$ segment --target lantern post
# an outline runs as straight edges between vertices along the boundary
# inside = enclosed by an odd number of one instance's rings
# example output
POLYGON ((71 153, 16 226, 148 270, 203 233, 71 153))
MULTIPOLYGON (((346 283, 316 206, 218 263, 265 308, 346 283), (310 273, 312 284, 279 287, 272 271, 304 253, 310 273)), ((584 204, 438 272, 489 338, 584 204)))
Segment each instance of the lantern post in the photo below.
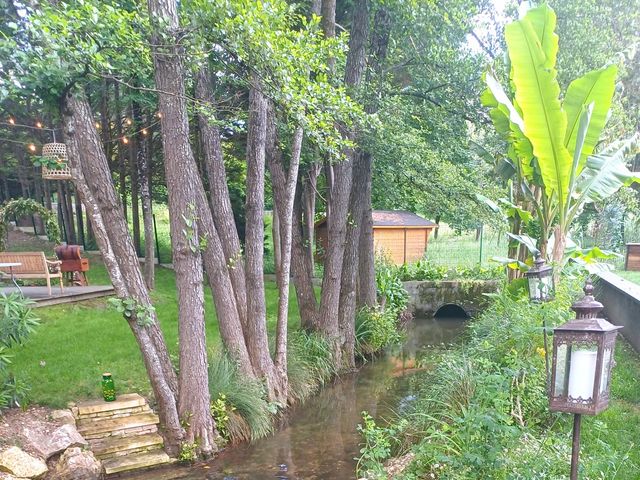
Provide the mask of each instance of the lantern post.
POLYGON ((570 480, 577 480, 580 444, 581 415, 596 415, 608 407, 610 395, 611 374, 614 363, 614 353, 617 334, 622 327, 613 325, 598 315, 603 308, 602 304, 596 301, 593 295, 593 285, 588 280, 584 288, 585 296, 571 307, 576 313, 576 318, 554 329, 552 377, 549 395, 551 411, 574 413, 571 470, 570 480))
MULTIPOLYGON (((546 265, 544 260, 538 251, 533 265, 525 274, 528 284, 529 300, 533 303, 539 303, 544 304, 554 299, 555 295, 555 287, 553 267, 546 265)), ((545 356, 546 379, 547 391, 549 391, 550 385, 550 373, 548 341, 546 319, 545 311, 542 308, 543 328, 543 336, 545 356)))

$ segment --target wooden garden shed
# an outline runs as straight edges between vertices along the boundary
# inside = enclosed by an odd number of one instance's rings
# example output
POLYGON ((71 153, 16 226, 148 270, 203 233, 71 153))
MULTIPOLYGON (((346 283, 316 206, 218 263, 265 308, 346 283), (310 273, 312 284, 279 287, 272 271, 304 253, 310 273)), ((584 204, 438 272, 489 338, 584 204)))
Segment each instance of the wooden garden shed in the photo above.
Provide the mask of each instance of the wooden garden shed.
MULTIPOLYGON (((437 226, 434 222, 425 219, 411 212, 405 211, 396 211, 374 210, 372 215, 373 221, 374 249, 388 256, 394 263, 400 265, 417 261, 423 257, 427 247, 429 236, 437 226)), ((327 240, 327 227, 326 220, 324 219, 316 223, 316 236, 317 258, 322 261, 323 257, 322 253, 326 250, 327 240)))

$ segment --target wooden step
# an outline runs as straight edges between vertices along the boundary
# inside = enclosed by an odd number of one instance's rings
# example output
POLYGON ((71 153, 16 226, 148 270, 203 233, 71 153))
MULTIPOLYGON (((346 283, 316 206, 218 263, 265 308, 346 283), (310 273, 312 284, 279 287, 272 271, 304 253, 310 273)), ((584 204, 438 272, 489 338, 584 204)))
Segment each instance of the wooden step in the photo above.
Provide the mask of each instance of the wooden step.
POLYGON ((103 461, 103 466, 107 475, 152 467, 158 466, 172 462, 172 459, 162 450, 159 449, 154 451, 111 458, 103 461))
POLYGON ((137 407, 142 407, 146 405, 146 400, 140 395, 136 393, 128 394, 119 395, 115 401, 110 402, 106 402, 103 400, 93 400, 82 402, 77 404, 77 418, 87 418, 96 414, 121 410, 131 409, 137 407))
POLYGON ((158 416, 153 413, 142 413, 129 416, 116 418, 100 418, 80 419, 77 423, 78 430, 85 439, 89 440, 111 436, 127 436, 157 432, 158 416))
POLYGON ((119 456, 143 452, 155 449, 162 448, 163 444, 163 438, 157 433, 146 434, 130 437, 108 437, 91 441, 91 448, 97 458, 104 459, 119 456))

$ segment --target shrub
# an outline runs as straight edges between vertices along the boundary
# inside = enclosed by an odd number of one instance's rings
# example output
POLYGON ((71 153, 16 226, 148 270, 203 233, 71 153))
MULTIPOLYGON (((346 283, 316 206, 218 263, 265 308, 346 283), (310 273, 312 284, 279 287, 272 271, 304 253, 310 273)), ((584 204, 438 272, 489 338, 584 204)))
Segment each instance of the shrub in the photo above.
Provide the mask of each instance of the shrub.
POLYGON ((369 356, 383 349, 387 346, 400 341, 401 337, 401 329, 399 325, 399 319, 397 311, 389 308, 375 307, 364 307, 357 312, 355 330, 356 346, 356 355, 362 358, 369 356))
MULTIPOLYGON (((567 433, 570 429, 570 416, 549 413, 546 386, 542 326, 543 317, 551 327, 563 323, 573 315, 568 306, 579 294, 580 279, 572 280, 564 278, 558 289, 556 300, 545 305, 533 305, 522 295, 515 295, 506 289, 493 297, 493 303, 470 327, 464 344, 442 354, 440 361, 431 371, 417 375, 411 392, 416 398, 412 407, 403 413, 404 423, 397 421, 389 427, 375 427, 366 419, 360 430, 363 435, 362 465, 376 474, 388 456, 411 448, 416 455, 415 460, 403 474, 402 478, 409 480, 428 478, 467 480, 482 478, 500 479, 566 479, 570 449, 567 433)), ((593 479, 613 478, 628 455, 628 451, 617 450, 605 441, 606 424, 598 419, 593 422, 589 433, 593 438, 591 447, 585 450, 581 464, 583 477, 593 479)))
POLYGON ((376 257, 376 284, 379 303, 382 307, 394 312, 398 314, 404 310, 408 302, 408 294, 402 283, 402 279, 398 270, 389 260, 383 257, 376 257))
POLYGON ((477 264, 473 266, 463 266, 449 267, 442 265, 435 264, 426 259, 422 259, 412 264, 406 264, 398 268, 398 274, 402 281, 419 280, 419 281, 458 280, 462 279, 477 280, 494 280, 504 278, 505 270, 504 266, 498 265, 485 266, 477 264))
POLYGON ((39 324, 39 320, 33 312, 32 307, 34 302, 25 298, 19 293, 0 294, 0 410, 9 407, 25 407, 29 390, 28 385, 23 381, 15 377, 8 369, 11 362, 11 356, 6 353, 10 347, 23 345, 31 334, 39 324))

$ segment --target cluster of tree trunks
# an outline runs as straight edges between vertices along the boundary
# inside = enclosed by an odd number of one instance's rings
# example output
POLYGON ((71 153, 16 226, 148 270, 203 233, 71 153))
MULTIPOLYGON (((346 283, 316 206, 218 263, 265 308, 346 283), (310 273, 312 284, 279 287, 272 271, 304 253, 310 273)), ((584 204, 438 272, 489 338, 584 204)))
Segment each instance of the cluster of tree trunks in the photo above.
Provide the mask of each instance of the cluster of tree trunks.
MULTIPOLYGON (((290 278, 294 282, 304 328, 321 333, 330 343, 338 370, 354 369, 355 318, 357 307, 376 304, 371 211, 371 154, 358 146, 361 137, 357 127, 335 126, 356 146, 344 152, 344 158, 334 163, 326 159, 300 169, 304 131, 296 126, 285 139, 279 137, 277 108, 267 96, 257 73, 249 78, 246 197, 246 233, 243 251, 232 211, 219 130, 212 115, 216 105, 211 75, 205 64, 195 75, 195 95, 197 102, 197 146, 190 143, 181 34, 174 0, 147 0, 154 31, 153 58, 158 97, 173 256, 179 305, 179 375, 174 371, 156 319, 146 325, 135 318, 127 319, 139 344, 159 406, 168 448, 175 452, 181 442, 196 443, 202 455, 214 453, 217 431, 209 409, 203 278, 203 269, 211 288, 223 344, 244 375, 264 381, 269 399, 284 406, 288 400, 287 335, 290 278), (265 184, 267 167, 273 188, 276 273, 279 296, 274 355, 269 350, 263 270, 264 242, 265 184), (313 284, 313 231, 318 180, 323 171, 327 177, 328 244, 320 300, 316 299, 313 284), (201 166, 195 160, 194 147, 203 154, 201 166)), ((149 169, 153 144, 142 132, 130 139, 128 152, 118 144, 114 165, 113 144, 105 133, 111 125, 107 104, 100 103, 102 139, 95 125, 87 95, 72 88, 62 100, 61 107, 74 182, 94 228, 96 238, 119 298, 133 298, 140 306, 150 306, 149 288, 153 288, 153 261, 146 261, 144 276, 138 261, 140 231, 137 214, 141 197, 145 239, 152 232, 149 169), (127 234, 126 156, 132 192, 133 238, 127 234), (119 194, 111 181, 110 170, 117 170, 119 194)), ((369 0, 357 0, 353 7, 353 20, 344 83, 353 93, 377 71, 365 73, 369 48, 373 66, 383 63, 390 24, 384 14, 377 11, 373 33, 369 24, 369 0)), ((335 36, 335 1, 313 3, 323 14, 323 30, 327 36, 335 36)), ((134 102, 129 110, 132 122, 141 122, 145 115, 134 102)), ((115 97, 119 100, 119 83, 115 79, 104 84, 107 91, 112 83, 115 97)), ((145 242, 147 259, 153 258, 153 242, 145 242)), ((116 121, 116 134, 122 138, 122 123, 116 121)), ((370 113, 376 109, 373 99, 366 107, 370 113)), ((123 110, 116 101, 116 112, 123 110)))

